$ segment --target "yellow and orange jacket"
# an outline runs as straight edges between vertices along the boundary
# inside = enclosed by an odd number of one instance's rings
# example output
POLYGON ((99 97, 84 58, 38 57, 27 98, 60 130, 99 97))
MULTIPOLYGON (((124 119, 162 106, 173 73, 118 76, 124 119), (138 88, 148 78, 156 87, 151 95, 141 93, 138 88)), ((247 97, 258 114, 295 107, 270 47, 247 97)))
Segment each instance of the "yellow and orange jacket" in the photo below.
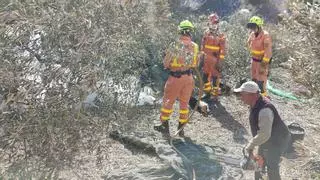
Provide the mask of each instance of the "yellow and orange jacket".
POLYGON ((167 50, 166 55, 163 62, 165 68, 170 70, 174 72, 179 71, 184 71, 197 67, 198 63, 198 55, 199 49, 198 45, 191 40, 191 37, 187 36, 181 36, 179 40, 171 45, 171 47, 167 50))
POLYGON ((223 60, 225 56, 226 50, 225 44, 226 39, 224 34, 221 33, 217 35, 213 35, 208 29, 204 34, 201 44, 201 51, 202 51, 208 56, 214 56, 218 58, 219 60, 223 60))
POLYGON ((269 63, 272 56, 272 40, 270 34, 266 31, 262 30, 257 37, 256 37, 254 33, 251 33, 248 39, 248 45, 252 58, 256 59, 257 60, 261 60, 267 63, 269 63))

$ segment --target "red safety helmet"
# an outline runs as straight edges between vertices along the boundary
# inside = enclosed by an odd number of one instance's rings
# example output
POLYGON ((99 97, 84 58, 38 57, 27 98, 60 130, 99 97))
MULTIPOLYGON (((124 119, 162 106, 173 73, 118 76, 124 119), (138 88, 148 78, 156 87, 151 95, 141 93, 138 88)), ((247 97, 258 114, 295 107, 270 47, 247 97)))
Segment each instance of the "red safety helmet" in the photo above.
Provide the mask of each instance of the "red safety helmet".
POLYGON ((212 13, 214 14, 209 15, 208 20, 209 18, 209 23, 212 24, 218 24, 219 22, 219 17, 216 13, 212 13))

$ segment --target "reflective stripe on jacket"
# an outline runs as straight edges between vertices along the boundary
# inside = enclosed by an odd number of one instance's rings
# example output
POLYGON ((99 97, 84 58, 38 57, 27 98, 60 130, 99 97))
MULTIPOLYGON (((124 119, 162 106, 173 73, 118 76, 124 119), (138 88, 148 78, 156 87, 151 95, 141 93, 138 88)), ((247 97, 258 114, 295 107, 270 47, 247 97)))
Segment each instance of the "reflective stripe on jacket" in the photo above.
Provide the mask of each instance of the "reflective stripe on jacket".
POLYGON ((225 38, 224 34, 214 35, 209 31, 206 31, 202 39, 201 47, 201 51, 205 52, 206 55, 211 56, 215 56, 219 58, 220 59, 224 59, 225 53, 225 38))
POLYGON ((168 48, 168 50, 166 56, 164 60, 164 67, 174 72, 177 71, 185 71, 189 69, 198 65, 198 56, 199 48, 197 44, 191 41, 191 38, 187 36, 182 36, 178 42, 173 43, 169 50, 168 48))
POLYGON ((251 33, 248 40, 248 45, 252 57, 258 60, 262 60, 266 62, 269 62, 271 57, 272 57, 272 40, 270 34, 266 31, 262 30, 256 38, 255 33, 251 33))

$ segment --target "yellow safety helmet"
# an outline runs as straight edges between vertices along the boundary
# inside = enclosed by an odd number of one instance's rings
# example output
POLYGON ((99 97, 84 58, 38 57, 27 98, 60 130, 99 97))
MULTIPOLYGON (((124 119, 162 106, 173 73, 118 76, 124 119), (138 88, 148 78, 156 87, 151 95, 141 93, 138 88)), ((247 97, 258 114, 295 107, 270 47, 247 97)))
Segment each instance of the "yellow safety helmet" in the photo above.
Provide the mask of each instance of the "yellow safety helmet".
POLYGON ((193 32, 195 27, 194 26, 189 20, 183 20, 185 21, 181 21, 178 27, 178 31, 182 33, 187 32, 193 32))
POLYGON ((255 26, 262 27, 262 26, 264 23, 263 19, 257 16, 252 16, 254 17, 251 17, 248 24, 247 23, 247 28, 251 28, 255 26))

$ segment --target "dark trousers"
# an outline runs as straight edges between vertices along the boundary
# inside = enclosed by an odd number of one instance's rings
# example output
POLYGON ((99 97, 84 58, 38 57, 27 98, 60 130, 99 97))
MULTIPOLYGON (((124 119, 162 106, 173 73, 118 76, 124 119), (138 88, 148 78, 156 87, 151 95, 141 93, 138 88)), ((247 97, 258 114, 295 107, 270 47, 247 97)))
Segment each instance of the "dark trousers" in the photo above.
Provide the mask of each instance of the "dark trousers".
MULTIPOLYGON (((269 180, 281 180, 280 173, 280 165, 279 167, 280 162, 280 158, 283 153, 287 150, 291 137, 289 134, 287 137, 283 139, 283 143, 282 144, 278 146, 274 146, 264 147, 259 146, 258 153, 258 154, 264 158, 265 164, 266 169, 269 180)), ((255 180, 257 180, 262 179, 261 174, 260 172, 255 172, 255 180)))
MULTIPOLYGON (((273 148, 265 149, 259 148, 258 154, 262 156, 264 158, 265 164, 266 169, 269 180, 281 180, 280 175, 280 169, 279 167, 281 152, 279 149, 280 148, 273 148)), ((255 180, 263 179, 262 178, 262 174, 259 172, 255 172, 255 180)))

